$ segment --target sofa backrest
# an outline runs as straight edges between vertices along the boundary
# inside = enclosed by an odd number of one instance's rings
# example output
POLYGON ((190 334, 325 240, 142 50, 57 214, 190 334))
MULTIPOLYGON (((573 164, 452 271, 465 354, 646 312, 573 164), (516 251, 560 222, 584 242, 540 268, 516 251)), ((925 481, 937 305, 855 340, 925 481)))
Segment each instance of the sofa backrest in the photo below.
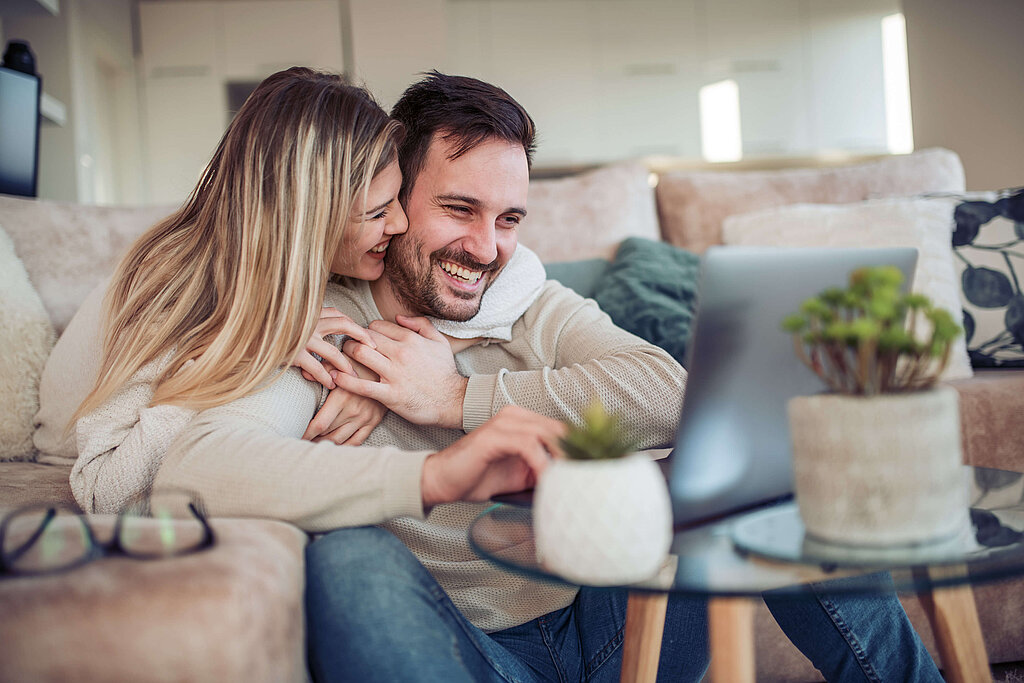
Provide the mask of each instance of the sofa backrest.
POLYGON ((0 225, 11 238, 33 285, 39 294, 57 333, 61 333, 85 297, 98 283, 112 272, 118 260, 130 244, 148 228, 173 211, 175 207, 166 205, 146 207, 103 207, 45 200, 31 200, 0 195, 0 225))

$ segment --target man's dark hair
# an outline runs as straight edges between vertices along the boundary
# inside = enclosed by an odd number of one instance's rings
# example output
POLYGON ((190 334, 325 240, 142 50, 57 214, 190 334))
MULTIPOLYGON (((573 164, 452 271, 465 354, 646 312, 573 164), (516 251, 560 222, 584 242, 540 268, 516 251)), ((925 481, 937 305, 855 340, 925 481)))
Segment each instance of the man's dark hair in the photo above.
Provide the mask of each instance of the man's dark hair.
POLYGON ((404 140, 399 149, 399 159, 403 176, 402 199, 408 196, 422 167, 434 135, 439 133, 443 140, 451 146, 449 158, 455 159, 487 140, 495 138, 522 145, 530 166, 535 148, 535 128, 533 120, 521 105, 500 87, 469 77, 446 75, 435 70, 424 73, 424 78, 407 88, 392 110, 391 115, 405 125, 406 132, 404 140))

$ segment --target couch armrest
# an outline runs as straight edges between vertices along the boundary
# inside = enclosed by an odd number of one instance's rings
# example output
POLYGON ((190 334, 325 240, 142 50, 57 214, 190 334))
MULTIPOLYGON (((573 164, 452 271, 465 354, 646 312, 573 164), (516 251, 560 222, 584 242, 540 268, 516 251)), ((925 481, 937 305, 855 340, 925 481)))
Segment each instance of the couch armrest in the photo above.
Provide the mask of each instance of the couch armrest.
POLYGON ((965 464, 1024 472, 1024 369, 976 369, 974 378, 949 382, 959 393, 963 452, 965 464))

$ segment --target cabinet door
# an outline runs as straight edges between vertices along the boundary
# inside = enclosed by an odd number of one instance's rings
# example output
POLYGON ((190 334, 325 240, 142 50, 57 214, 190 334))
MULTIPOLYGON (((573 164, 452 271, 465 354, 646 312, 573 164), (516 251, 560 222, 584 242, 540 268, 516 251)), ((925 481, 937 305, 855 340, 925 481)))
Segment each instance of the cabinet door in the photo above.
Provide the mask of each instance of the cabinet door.
POLYGON ((212 75, 216 69, 217 57, 217 26, 219 19, 218 4, 214 2, 139 2, 141 52, 145 78, 177 77, 199 77, 212 75))
POLYGON ((150 201, 154 203, 173 203, 183 201, 196 184, 201 172, 208 162, 224 130, 226 106, 223 89, 219 81, 212 76, 182 77, 148 79, 145 89, 147 154, 150 192, 150 201))
POLYGON ((224 54, 224 76, 230 80, 259 80, 272 73, 291 66, 308 66, 339 72, 343 69, 340 4, 337 0, 264 0, 260 1, 234 1, 221 4, 224 54))

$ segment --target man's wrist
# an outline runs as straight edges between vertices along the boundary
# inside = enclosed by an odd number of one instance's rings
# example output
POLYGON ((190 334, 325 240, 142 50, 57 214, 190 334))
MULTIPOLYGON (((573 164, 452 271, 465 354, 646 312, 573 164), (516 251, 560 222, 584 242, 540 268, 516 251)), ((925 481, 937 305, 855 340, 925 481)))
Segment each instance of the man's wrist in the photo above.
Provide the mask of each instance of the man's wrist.
POLYGON ((465 398, 469 381, 467 377, 457 376, 452 384, 452 394, 447 404, 447 413, 442 420, 442 425, 449 428, 463 429, 464 407, 465 398))

